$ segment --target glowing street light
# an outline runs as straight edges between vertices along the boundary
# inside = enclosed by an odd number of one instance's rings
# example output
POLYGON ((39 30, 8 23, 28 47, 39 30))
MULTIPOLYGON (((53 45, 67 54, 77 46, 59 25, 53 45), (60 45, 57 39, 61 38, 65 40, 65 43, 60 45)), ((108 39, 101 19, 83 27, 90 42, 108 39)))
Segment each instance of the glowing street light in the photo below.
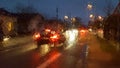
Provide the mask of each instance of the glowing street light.
POLYGON ((77 21, 76 20, 75 17, 71 18, 72 23, 73 22, 77 21))
POLYGON ((64 19, 68 19, 68 16, 64 16, 64 19))
POLYGON ((103 19, 103 17, 102 16, 98 16, 98 19, 102 21, 103 19))
POLYGON ((93 4, 88 4, 87 7, 90 11, 91 10, 93 6, 91 5, 93 4))
POLYGON ((91 13, 89 17, 92 18, 95 16, 92 14, 91 13))
POLYGON ((89 16, 91 21, 94 21, 95 17, 93 14, 89 14, 91 15, 89 16))

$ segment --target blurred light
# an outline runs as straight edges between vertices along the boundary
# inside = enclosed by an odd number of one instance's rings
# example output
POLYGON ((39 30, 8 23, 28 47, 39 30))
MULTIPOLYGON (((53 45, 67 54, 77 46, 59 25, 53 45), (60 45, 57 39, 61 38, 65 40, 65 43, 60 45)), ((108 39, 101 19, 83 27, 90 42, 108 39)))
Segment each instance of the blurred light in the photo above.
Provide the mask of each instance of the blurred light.
MULTIPOLYGON (((49 54, 48 59, 49 60, 47 60, 38 66, 36 67, 39 68, 47 68, 49 65, 50 64, 56 61, 62 54, 56 51, 53 51, 53 52, 49 54)), ((59 68, 57 67, 56 67, 54 68, 59 68)), ((55 66, 57 66, 56 64, 55 66)))
POLYGON ((53 42, 58 41, 59 37, 59 35, 58 34, 54 34, 54 35, 50 37, 51 41, 53 42))
POLYGON ((10 31, 12 30, 12 22, 8 22, 7 27, 9 32, 10 31))
POLYGON ((71 19, 74 23, 76 20, 75 18, 71 18, 71 19))
POLYGON ((89 31, 92 32, 92 29, 90 27, 89 31))
POLYGON ((92 14, 91 13, 89 17, 92 18, 95 16, 92 14))
POLYGON ((66 31, 65 35, 68 47, 67 45, 66 49, 70 48, 76 43, 78 35, 78 30, 76 29, 73 29, 66 31))
POLYGON ((40 33, 36 33, 33 35, 33 39, 36 40, 40 38, 40 33))
POLYGON ((49 29, 44 30, 47 32, 48 32, 52 31, 49 29))
POLYGON ((95 16, 93 14, 89 14, 91 15, 89 16, 91 21, 94 21, 95 20, 95 16))
POLYGON ((64 19, 68 19, 68 16, 64 16, 64 19))
POLYGON ((99 33, 103 34, 103 30, 98 30, 99 33))
POLYGON ((55 31, 51 31, 52 35, 53 34, 57 33, 55 31))
POLYGON ((5 41, 7 41, 11 38, 7 37, 6 37, 2 40, 5 41))
POLYGON ((50 50, 49 45, 47 44, 43 44, 45 45, 41 45, 40 52, 41 55, 43 56, 47 54, 50 50))
POLYGON ((58 36, 56 35, 52 36, 49 38, 58 38, 58 36))
POLYGON ((73 32, 76 34, 78 34, 78 30, 77 29, 73 29, 73 32))
POLYGON ((93 6, 91 5, 93 4, 88 4, 87 7, 90 11, 91 10, 93 6))
POLYGON ((80 32, 85 33, 85 30, 80 30, 80 32))
POLYGON ((71 30, 69 33, 70 38, 69 39, 70 42, 73 42, 75 39, 75 32, 74 34, 71 30))
POLYGON ((84 38, 86 35, 87 31, 83 29, 81 30, 80 31, 80 37, 84 38))
POLYGON ((98 19, 102 21, 103 19, 103 17, 102 16, 98 16, 98 19))

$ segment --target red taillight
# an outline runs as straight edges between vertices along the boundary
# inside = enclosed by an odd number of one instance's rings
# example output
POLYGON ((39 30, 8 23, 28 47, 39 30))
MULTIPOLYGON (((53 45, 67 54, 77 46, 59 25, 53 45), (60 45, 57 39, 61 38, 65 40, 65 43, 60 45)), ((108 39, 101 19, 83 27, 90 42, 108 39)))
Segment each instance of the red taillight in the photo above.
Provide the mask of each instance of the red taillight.
POLYGON ((46 32, 50 32, 52 30, 48 29, 45 29, 46 32))
POLYGON ((55 34, 50 37, 51 41, 55 42, 56 41, 59 39, 59 35, 57 34, 55 34))
POLYGON ((58 35, 54 35, 49 38, 57 39, 58 37, 58 35))
POLYGON ((40 33, 35 33, 33 37, 35 41, 36 40, 40 38, 40 33))
POLYGON ((80 32, 85 33, 85 30, 81 30, 80 32))

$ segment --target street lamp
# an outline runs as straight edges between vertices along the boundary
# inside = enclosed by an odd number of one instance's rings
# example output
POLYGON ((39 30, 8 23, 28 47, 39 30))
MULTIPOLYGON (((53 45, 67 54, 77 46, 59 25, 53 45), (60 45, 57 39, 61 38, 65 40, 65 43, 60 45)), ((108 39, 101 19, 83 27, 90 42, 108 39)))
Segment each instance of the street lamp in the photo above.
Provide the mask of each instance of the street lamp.
POLYGON ((89 15, 90 19, 94 19, 96 17, 92 14, 89 15))
POLYGON ((69 27, 68 22, 69 24, 69 17, 68 16, 64 16, 65 27, 66 25, 67 29, 69 27))
POLYGON ((64 16, 64 19, 68 19, 69 17, 68 16, 64 16))
POLYGON ((102 16, 98 16, 98 19, 101 21, 103 21, 103 17, 102 16))
POLYGON ((70 27, 74 27, 75 24, 74 23, 76 22, 76 18, 74 17, 71 18, 67 16, 64 16, 64 22, 66 22, 66 26, 70 27), (69 25, 67 25, 68 22, 69 25))
POLYGON ((72 23, 73 22, 77 21, 76 20, 75 17, 71 18, 72 23))
POLYGON ((91 10, 93 6, 91 5, 93 4, 88 4, 87 7, 90 11, 91 10))
POLYGON ((91 13, 89 17, 92 18, 95 16, 92 14, 91 13))

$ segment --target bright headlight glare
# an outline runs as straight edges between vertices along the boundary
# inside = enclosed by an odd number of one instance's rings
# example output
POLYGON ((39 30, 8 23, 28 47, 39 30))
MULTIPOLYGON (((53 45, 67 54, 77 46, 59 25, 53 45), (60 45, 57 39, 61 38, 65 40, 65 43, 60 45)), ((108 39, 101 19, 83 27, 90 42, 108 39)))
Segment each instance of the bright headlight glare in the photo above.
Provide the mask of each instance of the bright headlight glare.
POLYGON ((4 41, 8 41, 10 39, 7 37, 2 40, 4 41))

